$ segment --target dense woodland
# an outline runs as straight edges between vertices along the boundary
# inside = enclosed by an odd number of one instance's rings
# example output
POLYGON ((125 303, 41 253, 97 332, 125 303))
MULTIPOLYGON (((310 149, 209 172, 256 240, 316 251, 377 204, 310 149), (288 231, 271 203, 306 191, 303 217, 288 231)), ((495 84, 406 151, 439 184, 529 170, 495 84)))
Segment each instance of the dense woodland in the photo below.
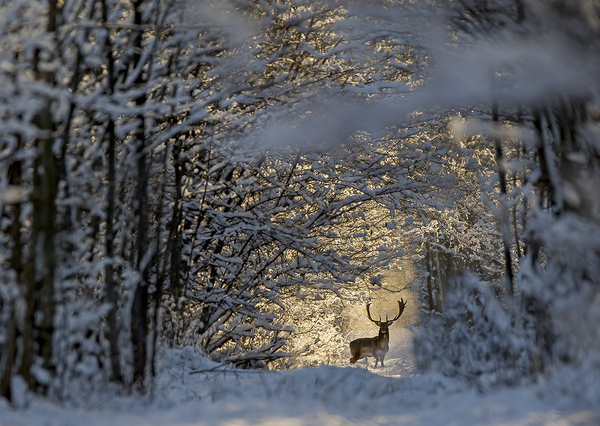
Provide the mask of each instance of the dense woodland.
POLYGON ((478 388, 518 384, 569 369, 581 390, 600 373, 600 239, 600 100, 598 91, 600 3, 591 0, 329 1, 279 0, 0 0, 0 394, 10 400, 27 390, 56 399, 77 400, 80 393, 115 385, 124 392, 147 392, 155 376, 156 359, 164 348, 191 346, 214 361, 243 368, 292 368, 342 360, 349 311, 362 309, 389 269, 410 263, 415 277, 406 287, 418 292, 420 309, 414 350, 420 367, 463 378, 478 388))

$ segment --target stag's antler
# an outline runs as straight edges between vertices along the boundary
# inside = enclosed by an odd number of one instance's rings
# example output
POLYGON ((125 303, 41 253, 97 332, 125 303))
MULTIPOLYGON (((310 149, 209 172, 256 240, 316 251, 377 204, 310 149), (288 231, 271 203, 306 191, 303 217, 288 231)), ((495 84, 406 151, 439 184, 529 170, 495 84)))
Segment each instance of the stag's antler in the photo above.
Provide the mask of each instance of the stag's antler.
POLYGON ((371 316, 370 311, 370 307, 371 303, 368 303, 366 307, 367 309, 367 311, 368 319, 373 322, 377 325, 379 326, 381 323, 381 321, 377 321, 372 319, 371 316))
MULTIPOLYGON (((388 321, 390 323, 391 323, 397 320, 402 314, 406 306, 406 304, 402 298, 401 297, 401 301, 398 301, 399 307, 399 312, 397 316, 393 319, 388 321)), ((387 316, 386 319, 387 321, 387 316)))

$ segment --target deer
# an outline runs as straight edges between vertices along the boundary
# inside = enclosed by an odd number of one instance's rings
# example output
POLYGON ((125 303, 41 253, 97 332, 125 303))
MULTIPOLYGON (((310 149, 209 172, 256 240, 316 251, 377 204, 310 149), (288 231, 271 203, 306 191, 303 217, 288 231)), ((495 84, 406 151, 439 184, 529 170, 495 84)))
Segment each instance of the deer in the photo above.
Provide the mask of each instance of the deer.
POLYGON ((376 324, 380 328, 378 336, 370 338, 360 338, 350 342, 350 350, 351 354, 350 363, 353 364, 359 360, 370 356, 375 358, 375 368, 380 360, 381 367, 384 367, 384 358, 389 349, 389 326, 401 316, 406 306, 406 304, 402 298, 399 302, 399 314, 394 318, 389 321, 386 313, 386 321, 381 321, 381 316, 377 322, 371 318, 370 309, 370 303, 366 305, 368 319, 376 324))

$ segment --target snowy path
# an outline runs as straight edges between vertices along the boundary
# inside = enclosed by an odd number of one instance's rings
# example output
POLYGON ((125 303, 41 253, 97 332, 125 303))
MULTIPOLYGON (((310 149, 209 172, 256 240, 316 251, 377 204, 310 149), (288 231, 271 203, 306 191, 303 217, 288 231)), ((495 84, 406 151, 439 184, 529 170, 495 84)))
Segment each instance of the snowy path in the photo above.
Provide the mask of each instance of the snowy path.
POLYGON ((384 368, 366 369, 363 360, 353 366, 323 366, 319 368, 285 371, 254 372, 250 371, 189 375, 190 368, 200 369, 209 367, 204 360, 174 354, 166 363, 165 373, 158 385, 159 391, 152 403, 115 395, 99 395, 95 401, 87 401, 95 408, 86 410, 60 407, 35 399, 26 411, 15 411, 0 403, 0 426, 115 426, 119 425, 182 426, 323 425, 327 426, 350 425, 592 425, 600 425, 600 407, 579 406, 571 398, 551 396, 547 391, 545 398, 539 398, 535 388, 522 388, 479 395, 453 380, 432 374, 414 374, 410 347, 410 332, 404 329, 392 335, 392 345, 384 368))

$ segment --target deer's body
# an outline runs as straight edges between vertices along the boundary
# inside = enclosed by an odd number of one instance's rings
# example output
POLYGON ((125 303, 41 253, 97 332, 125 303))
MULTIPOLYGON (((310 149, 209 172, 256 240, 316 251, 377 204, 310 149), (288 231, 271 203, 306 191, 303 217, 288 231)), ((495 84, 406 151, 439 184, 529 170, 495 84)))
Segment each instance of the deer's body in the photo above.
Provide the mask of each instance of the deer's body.
POLYGON ((375 367, 379 361, 381 366, 384 367, 384 358, 389 349, 389 326, 400 317, 405 307, 405 303, 402 298, 399 302, 399 313, 394 319, 383 321, 375 321, 371 319, 369 308, 371 304, 367 305, 367 310, 368 318, 377 325, 380 329, 378 336, 370 338, 361 338, 354 340, 350 343, 350 349, 351 355, 350 362, 352 364, 361 359, 369 356, 375 358, 375 367))
POLYGON ((375 367, 379 361, 383 367, 384 358, 389 349, 389 332, 383 333, 381 330, 377 337, 356 339, 350 343, 351 358, 349 363, 354 363, 359 360, 366 357, 375 357, 375 367))

